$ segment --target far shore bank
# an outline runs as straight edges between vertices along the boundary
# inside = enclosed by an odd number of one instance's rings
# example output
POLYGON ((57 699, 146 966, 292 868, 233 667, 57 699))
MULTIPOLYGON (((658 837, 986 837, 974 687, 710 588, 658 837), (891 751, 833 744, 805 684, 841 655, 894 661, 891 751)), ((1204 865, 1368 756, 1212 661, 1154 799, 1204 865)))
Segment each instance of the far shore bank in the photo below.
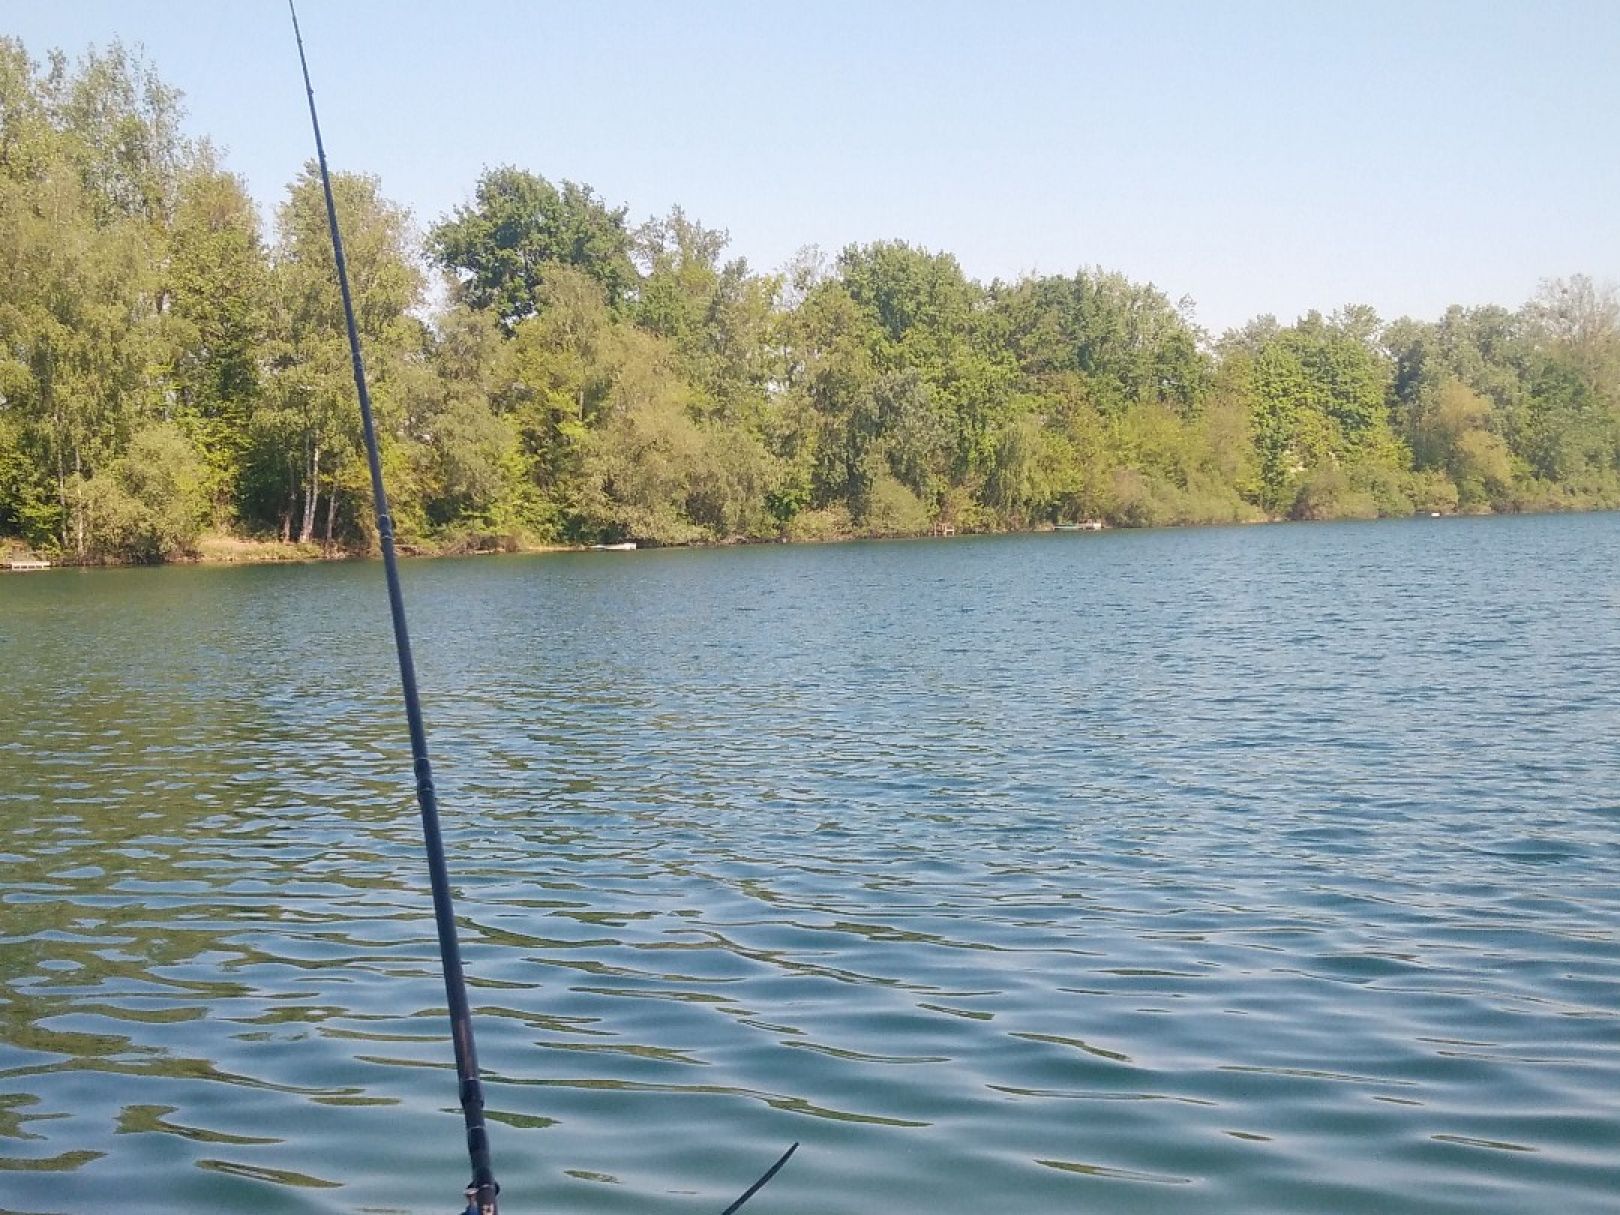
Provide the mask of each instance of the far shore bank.
MULTIPOLYGON (((266 565, 380 559, 380 551, 342 546, 242 537, 217 532, 203 534, 192 553, 163 560, 149 561, 118 560, 102 558, 81 560, 69 555, 40 553, 21 547, 9 549, 0 545, 0 570, 11 562, 23 563, 38 562, 53 568, 122 568, 150 565, 187 566, 266 565)), ((397 544, 399 556, 428 558, 516 553, 542 553, 574 550, 588 547, 511 541, 495 547, 439 546, 428 544, 397 544)))
MULTIPOLYGON (((1089 521, 1079 524, 1042 524, 1034 527, 968 531, 947 528, 905 533, 862 533, 810 536, 739 537, 677 543, 643 541, 600 544, 548 544, 507 537, 489 546, 437 545, 430 542, 398 543, 398 555, 411 559, 603 551, 616 549, 713 548, 775 544, 811 545, 877 540, 912 540, 995 535, 1029 535, 1045 533, 1190 529, 1213 527, 1336 522, 1375 522, 1431 518, 1476 518, 1505 516, 1602 513, 1611 508, 1573 507, 1566 509, 1503 512, 1497 511, 1418 512, 1410 516, 1326 519, 1260 518, 1138 526, 1089 521)), ((379 550, 241 537, 215 531, 201 536, 193 553, 163 561, 80 560, 47 553, 41 555, 24 548, 0 548, 0 572, 14 562, 17 569, 58 568, 124 568, 143 565, 197 566, 262 565, 373 560, 381 558, 379 550)))

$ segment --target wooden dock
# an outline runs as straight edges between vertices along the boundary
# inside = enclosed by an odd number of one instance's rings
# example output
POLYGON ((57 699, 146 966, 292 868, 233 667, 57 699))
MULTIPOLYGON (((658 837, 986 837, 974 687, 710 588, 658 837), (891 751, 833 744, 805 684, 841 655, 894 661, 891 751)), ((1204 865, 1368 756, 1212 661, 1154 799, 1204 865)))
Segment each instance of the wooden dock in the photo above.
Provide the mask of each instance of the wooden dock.
POLYGON ((3 568, 12 571, 36 571, 49 569, 51 565, 50 561, 34 558, 6 558, 3 563, 3 568))

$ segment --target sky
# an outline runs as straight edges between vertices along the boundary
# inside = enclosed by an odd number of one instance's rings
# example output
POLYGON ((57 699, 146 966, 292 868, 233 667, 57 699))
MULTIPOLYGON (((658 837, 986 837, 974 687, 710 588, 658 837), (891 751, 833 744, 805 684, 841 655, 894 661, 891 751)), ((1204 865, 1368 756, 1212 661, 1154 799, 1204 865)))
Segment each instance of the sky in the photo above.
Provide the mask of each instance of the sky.
MULTIPOLYGON (((1620 0, 1403 0, 1141 0, 1115 3, 923 0, 662 0, 460 0, 455 4, 372 0, 305 0, 299 9, 332 167, 373 173, 424 229, 470 199, 480 173, 504 163, 588 184, 636 223, 680 205, 691 218, 731 233, 731 252, 768 271, 811 244, 832 255, 849 243, 893 238, 952 253, 980 281, 1103 266, 1194 301, 1197 321, 1215 333, 1267 312, 1288 323, 1306 310, 1369 303, 1383 316, 1437 317, 1449 304, 1524 303, 1545 279, 1583 273, 1605 283, 1620 280, 1620 0)), ((185 93, 190 133, 211 138, 269 216, 313 148, 289 20, 282 0, 0 0, 0 33, 20 37, 34 57, 120 40, 142 46, 163 79, 185 93)))

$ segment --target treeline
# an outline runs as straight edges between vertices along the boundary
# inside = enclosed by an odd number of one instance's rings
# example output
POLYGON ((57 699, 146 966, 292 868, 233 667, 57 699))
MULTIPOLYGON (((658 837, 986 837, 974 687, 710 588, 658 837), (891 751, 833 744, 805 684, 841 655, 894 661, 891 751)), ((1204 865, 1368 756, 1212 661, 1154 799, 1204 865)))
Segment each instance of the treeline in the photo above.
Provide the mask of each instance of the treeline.
MULTIPOLYGON (((1439 321, 1393 320, 1354 306, 1284 325, 1267 316, 1214 340, 1162 291, 1101 269, 980 285, 951 256, 892 241, 848 248, 828 263, 809 253, 778 274, 726 257, 726 237, 681 213, 636 226, 587 187, 505 167, 484 173, 468 203, 421 235, 372 178, 339 174, 335 182, 398 527, 404 541, 442 549, 625 540, 659 543, 1001 529, 1089 519, 1132 525, 1620 506, 1620 304, 1584 277, 1551 283, 1520 309, 1452 307, 1439 321)), ((355 550, 372 544, 368 489, 318 179, 311 165, 290 186, 268 236, 245 189, 207 146, 181 135, 179 95, 125 48, 36 64, 16 39, 0 43, 0 540, 79 560, 158 560, 187 555, 208 530, 355 550)))

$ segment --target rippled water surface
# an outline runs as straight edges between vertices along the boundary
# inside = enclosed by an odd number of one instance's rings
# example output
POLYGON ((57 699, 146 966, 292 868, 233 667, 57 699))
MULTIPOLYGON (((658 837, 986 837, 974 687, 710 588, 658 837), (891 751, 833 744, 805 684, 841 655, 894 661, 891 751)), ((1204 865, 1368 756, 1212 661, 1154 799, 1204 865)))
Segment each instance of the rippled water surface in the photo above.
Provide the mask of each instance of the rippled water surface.
MULTIPOLYGON (((1117 1212, 1612 1212, 1620 1203, 1620 564, 1620 517, 1580 516, 441 561, 406 567, 507 1212, 717 1212, 791 1140, 804 1148, 748 1211, 823 1215, 1117 1212)), ((457 1208, 466 1169, 379 565, 57 572, 0 579, 0 1211, 448 1212, 457 1208)))

